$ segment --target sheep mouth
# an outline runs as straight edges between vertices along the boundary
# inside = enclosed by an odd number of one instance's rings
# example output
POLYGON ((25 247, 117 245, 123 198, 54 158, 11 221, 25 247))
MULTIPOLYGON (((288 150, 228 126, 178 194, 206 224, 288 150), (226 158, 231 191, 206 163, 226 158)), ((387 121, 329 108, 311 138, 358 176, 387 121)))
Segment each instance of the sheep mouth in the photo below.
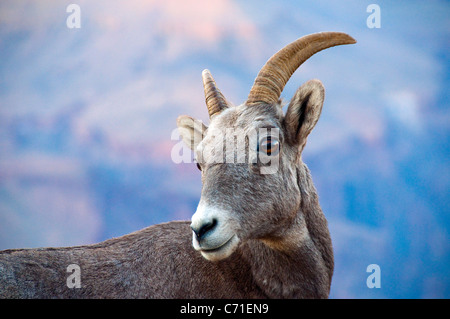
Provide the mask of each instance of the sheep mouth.
POLYGON ((203 252, 210 253, 216 252, 229 246, 235 236, 236 235, 232 235, 230 238, 223 243, 216 247, 212 248, 201 248, 202 253, 203 252))
POLYGON ((238 237, 234 235, 220 245, 213 248, 201 248, 199 249, 202 256, 206 259, 212 261, 217 261, 222 260, 230 256, 235 250, 240 241, 238 237))

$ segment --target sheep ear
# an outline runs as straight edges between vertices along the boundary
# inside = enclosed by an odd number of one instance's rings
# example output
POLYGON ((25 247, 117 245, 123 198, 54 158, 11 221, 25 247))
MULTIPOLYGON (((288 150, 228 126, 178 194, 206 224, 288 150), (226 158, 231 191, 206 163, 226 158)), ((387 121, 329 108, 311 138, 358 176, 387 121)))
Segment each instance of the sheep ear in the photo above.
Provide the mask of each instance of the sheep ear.
POLYGON ((206 133, 207 128, 200 119, 198 120, 186 115, 182 115, 177 118, 177 125, 179 129, 179 132, 184 142, 193 150, 195 149, 202 140, 206 133))
POLYGON ((310 80, 301 86, 296 92, 289 104, 288 107, 285 118, 285 126, 290 140, 293 144, 297 144, 302 152, 308 136, 316 124, 320 116, 324 100, 325 92, 323 84, 318 80, 310 80))

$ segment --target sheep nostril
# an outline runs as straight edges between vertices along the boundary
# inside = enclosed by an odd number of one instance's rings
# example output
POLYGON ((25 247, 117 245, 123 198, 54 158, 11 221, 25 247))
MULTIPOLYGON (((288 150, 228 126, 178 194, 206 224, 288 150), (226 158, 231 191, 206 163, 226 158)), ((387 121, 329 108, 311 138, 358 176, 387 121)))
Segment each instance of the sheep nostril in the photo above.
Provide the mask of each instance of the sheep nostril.
POLYGON ((192 229, 196 235, 197 239, 200 241, 207 233, 211 231, 215 228, 217 224, 217 220, 216 219, 212 219, 212 220, 205 223, 200 226, 201 227, 196 228, 191 226, 192 229))

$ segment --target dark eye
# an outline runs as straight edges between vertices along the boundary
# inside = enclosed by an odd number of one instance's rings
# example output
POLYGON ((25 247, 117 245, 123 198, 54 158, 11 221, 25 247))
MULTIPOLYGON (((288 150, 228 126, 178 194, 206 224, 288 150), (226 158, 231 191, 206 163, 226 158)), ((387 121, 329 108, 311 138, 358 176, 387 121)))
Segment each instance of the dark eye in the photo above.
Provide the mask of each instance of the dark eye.
POLYGON ((275 138, 270 136, 268 136, 260 140, 258 151, 268 155, 269 156, 273 156, 278 154, 279 150, 279 143, 278 139, 275 138))
POLYGON ((197 161, 196 164, 197 168, 201 171, 202 170, 200 165, 197 161))

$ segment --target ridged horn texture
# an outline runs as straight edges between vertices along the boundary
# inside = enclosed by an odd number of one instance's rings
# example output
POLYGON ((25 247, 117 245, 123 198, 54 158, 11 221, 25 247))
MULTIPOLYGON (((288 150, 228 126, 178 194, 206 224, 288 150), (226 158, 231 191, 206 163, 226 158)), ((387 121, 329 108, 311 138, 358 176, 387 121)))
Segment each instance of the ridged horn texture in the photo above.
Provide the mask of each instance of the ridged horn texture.
POLYGON ((298 39, 285 47, 272 56, 266 63, 260 71, 257 76, 248 97, 246 104, 250 106, 258 104, 262 102, 270 104, 277 103, 286 84, 292 75, 300 65, 317 52, 334 46, 346 44, 353 44, 357 41, 345 33, 335 32, 322 32, 308 35, 298 39))
POLYGON ((223 95, 217 87, 215 82, 209 70, 205 69, 202 73, 203 85, 204 87, 205 99, 208 111, 210 118, 219 113, 224 109, 227 108, 228 103, 223 95))

